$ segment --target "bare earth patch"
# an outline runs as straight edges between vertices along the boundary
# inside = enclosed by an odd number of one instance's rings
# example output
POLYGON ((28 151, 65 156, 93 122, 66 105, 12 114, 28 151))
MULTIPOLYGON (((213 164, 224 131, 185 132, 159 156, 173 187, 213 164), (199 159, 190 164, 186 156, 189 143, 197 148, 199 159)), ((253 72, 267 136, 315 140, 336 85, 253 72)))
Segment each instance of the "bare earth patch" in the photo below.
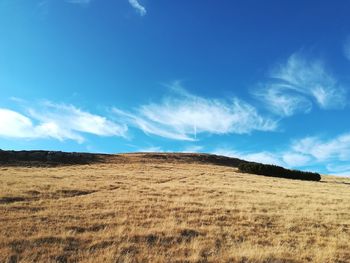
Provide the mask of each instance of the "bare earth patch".
POLYGON ((0 167, 0 262, 260 262, 273 263, 312 262, 350 262, 350 179, 324 176, 321 182, 312 182, 265 177, 239 173, 236 168, 203 163, 189 159, 184 161, 174 156, 128 154, 117 156, 95 164, 58 167, 0 167))

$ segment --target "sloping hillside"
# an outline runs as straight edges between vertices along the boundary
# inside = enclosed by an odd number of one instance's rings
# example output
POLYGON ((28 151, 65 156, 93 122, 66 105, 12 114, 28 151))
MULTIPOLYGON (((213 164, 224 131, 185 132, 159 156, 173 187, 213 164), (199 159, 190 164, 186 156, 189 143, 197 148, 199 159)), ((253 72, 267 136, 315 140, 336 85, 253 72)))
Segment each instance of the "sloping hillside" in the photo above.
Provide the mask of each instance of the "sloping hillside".
POLYGON ((273 178, 239 173, 235 165, 229 165, 224 157, 212 160, 210 155, 188 154, 126 154, 113 156, 101 155, 86 164, 76 164, 40 167, 40 160, 34 166, 32 161, 24 160, 21 166, 11 162, 4 162, 0 167, 0 262, 286 262, 350 262, 350 180, 345 178, 323 177, 321 182, 314 182, 273 178))
POLYGON ((97 154, 73 152, 47 151, 6 151, 0 150, 0 165, 15 166, 58 166, 80 164, 84 164, 103 163, 110 162, 115 164, 125 162, 131 163, 132 162, 147 162, 150 160, 153 162, 163 162, 170 163, 174 162, 179 163, 197 163, 223 165, 233 167, 238 167, 239 164, 246 163, 246 161, 235 158, 210 154, 186 153, 142 153, 120 154, 108 155, 110 154, 97 154))

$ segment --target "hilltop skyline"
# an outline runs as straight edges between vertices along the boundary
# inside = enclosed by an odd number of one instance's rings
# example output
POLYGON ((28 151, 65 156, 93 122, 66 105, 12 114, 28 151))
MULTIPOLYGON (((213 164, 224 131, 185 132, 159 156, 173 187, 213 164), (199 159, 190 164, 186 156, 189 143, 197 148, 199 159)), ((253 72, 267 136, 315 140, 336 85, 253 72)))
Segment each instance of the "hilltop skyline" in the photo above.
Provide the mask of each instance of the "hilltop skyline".
POLYGON ((275 0, 257 1, 197 1, 103 0, 0 0, 0 149, 9 150, 36 149, 111 153, 147 151, 184 152, 202 152, 219 154, 292 168, 336 175, 350 175, 349 73, 350 69, 350 4, 345 1, 279 1, 275 0))

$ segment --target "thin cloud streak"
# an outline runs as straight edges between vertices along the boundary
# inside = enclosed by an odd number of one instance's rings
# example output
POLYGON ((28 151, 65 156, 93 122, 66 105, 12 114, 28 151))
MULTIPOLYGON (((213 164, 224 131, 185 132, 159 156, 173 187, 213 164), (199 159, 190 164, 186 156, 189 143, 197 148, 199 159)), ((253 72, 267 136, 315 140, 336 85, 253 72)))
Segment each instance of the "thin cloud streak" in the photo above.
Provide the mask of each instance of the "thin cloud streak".
POLYGON ((288 117, 294 115, 298 113, 306 113, 310 112, 312 108, 312 104, 310 100, 292 90, 288 90, 289 88, 284 84, 280 84, 273 83, 269 84, 266 84, 267 86, 255 91, 254 92, 254 96, 260 100, 264 102, 265 106, 272 112, 277 115, 288 117))
POLYGON ((237 134, 248 134, 254 131, 274 131, 277 127, 277 122, 271 119, 261 116, 253 106, 241 100, 234 98, 229 101, 205 98, 193 95, 184 90, 175 88, 175 96, 164 98, 160 103, 152 103, 139 106, 135 113, 126 112, 116 108, 114 110, 117 116, 125 119, 128 124, 135 126, 146 133, 172 139, 193 141, 197 140, 197 136, 204 133, 221 135, 234 133, 237 134))
POLYGON ((336 165, 331 164, 327 165, 327 170, 330 171, 331 174, 337 176, 350 176, 350 166, 349 164, 337 165, 336 165))
POLYGON ((269 75, 270 81, 261 85, 252 92, 253 96, 265 104, 265 105, 271 112, 284 117, 291 116, 297 113, 307 113, 311 111, 313 104, 317 104, 322 109, 343 109, 346 105, 346 91, 338 82, 327 70, 323 62, 319 60, 308 60, 299 54, 295 53, 289 57, 286 63, 280 65, 274 68, 269 75))
POLYGON ((145 7, 140 4, 138 0, 128 0, 131 6, 142 16, 146 15, 147 11, 145 7))
POLYGON ((307 137, 293 143, 292 148, 295 152, 308 155, 312 157, 316 160, 320 162, 329 160, 350 161, 350 133, 346 133, 329 140, 322 140, 322 138, 316 137, 307 137))
POLYGON ((300 167, 308 165, 309 163, 312 159, 310 156, 304 154, 298 153, 291 151, 287 151, 289 152, 284 152, 282 155, 282 159, 283 163, 290 167, 300 167))

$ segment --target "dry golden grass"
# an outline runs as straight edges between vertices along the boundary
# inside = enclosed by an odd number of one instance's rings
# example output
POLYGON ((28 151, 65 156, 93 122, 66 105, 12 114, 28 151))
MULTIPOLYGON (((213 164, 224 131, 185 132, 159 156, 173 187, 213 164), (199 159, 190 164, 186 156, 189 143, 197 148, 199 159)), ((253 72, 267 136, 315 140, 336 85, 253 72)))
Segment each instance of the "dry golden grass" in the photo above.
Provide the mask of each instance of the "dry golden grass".
POLYGON ((106 163, 49 168, 0 167, 0 262, 275 262, 350 262, 350 180, 345 178, 323 177, 322 183, 273 178, 238 173, 235 168, 220 166, 190 163, 180 163, 146 159, 136 153, 121 157, 110 158, 106 163))

